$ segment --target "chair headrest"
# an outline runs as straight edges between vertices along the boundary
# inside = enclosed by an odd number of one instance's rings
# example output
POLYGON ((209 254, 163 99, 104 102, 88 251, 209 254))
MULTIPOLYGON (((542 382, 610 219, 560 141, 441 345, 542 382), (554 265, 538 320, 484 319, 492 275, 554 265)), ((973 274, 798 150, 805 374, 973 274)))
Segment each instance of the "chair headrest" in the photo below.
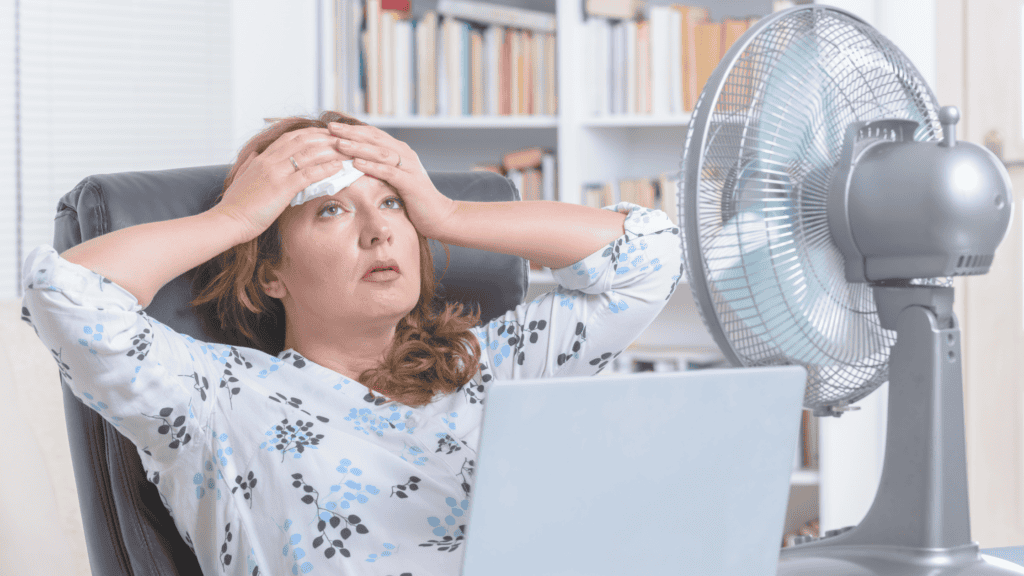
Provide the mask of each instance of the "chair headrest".
MULTIPOLYGON (((230 165, 214 165, 154 171, 140 171, 88 176, 60 199, 55 220, 54 247, 58 253, 89 239, 120 229, 151 222, 175 219, 202 213, 212 207, 221 191, 230 165)), ((450 263, 445 272, 446 256, 440 242, 430 240, 439 294, 447 301, 480 307, 481 323, 501 315, 522 302, 528 289, 529 271, 527 260, 518 257, 449 245, 450 263)), ((522 198, 509 179, 489 171, 429 172, 429 176, 437 189, 451 199, 470 201, 517 201, 522 198)), ((175 330, 200 340, 211 341, 188 303, 195 297, 185 274, 169 282, 159 291, 145 312, 175 330)))

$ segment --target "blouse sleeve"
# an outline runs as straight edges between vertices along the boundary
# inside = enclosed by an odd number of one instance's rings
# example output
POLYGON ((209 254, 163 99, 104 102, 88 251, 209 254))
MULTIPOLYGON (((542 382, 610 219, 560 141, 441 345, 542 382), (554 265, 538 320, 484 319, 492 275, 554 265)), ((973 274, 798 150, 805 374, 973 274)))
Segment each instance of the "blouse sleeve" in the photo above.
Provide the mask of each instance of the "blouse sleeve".
POLYGON ((230 394, 233 378, 226 362, 231 347, 214 346, 176 332, 143 312, 135 296, 98 273, 64 259, 50 245, 40 245, 31 252, 24 263, 22 320, 30 324, 56 361, 62 382, 84 403, 113 425, 136 446, 147 468, 165 469, 171 466, 180 455, 201 442, 215 394, 230 394))
POLYGON ((552 272, 558 285, 555 289, 519 306, 475 329, 482 351, 480 368, 486 382, 488 372, 496 379, 514 379, 595 375, 599 372, 649 326, 665 306, 683 274, 681 242, 678 229, 664 212, 624 202, 603 208, 627 214, 623 235, 580 261, 552 272))

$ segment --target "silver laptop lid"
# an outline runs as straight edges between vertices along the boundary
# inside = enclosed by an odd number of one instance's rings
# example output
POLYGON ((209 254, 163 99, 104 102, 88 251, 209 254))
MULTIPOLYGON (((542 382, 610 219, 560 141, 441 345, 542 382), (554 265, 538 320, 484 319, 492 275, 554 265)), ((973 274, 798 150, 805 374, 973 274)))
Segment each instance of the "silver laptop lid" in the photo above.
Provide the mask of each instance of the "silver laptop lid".
POLYGON ((772 575, 776 573, 806 381, 806 370, 799 366, 788 366, 525 380, 495 382, 487 396, 464 555, 463 576, 690 574, 703 576, 772 575))

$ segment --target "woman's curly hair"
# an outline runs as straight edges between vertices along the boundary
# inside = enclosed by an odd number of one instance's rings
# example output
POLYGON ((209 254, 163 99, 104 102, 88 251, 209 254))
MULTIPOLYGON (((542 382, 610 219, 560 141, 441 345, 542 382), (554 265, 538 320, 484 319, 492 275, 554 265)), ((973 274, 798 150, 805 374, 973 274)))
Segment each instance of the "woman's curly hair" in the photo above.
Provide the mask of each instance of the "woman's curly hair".
MULTIPOLYGON (((383 391, 389 398, 410 406, 421 406, 429 403, 435 395, 454 392, 469 381, 477 369, 481 352, 477 338, 470 328, 479 324, 480 310, 465 314, 461 303, 435 301, 436 282, 432 255, 428 240, 417 230, 420 252, 421 293, 415 308, 398 323, 394 338, 381 364, 358 375, 359 382, 370 388, 383 391)), ((261 283, 269 269, 279 267, 283 258, 279 219, 255 239, 237 245, 186 273, 195 296, 191 304, 208 336, 215 342, 254 348, 276 357, 285 348, 285 309, 279 300, 266 295, 261 283)), ((361 121, 337 112, 325 111, 317 119, 298 116, 279 119, 248 141, 238 154, 238 159, 230 169, 214 205, 219 202, 235 177, 238 169, 251 152, 262 153, 284 133, 309 127, 327 128, 329 122, 364 125, 361 121)), ((442 244, 450 263, 449 246, 442 244)))

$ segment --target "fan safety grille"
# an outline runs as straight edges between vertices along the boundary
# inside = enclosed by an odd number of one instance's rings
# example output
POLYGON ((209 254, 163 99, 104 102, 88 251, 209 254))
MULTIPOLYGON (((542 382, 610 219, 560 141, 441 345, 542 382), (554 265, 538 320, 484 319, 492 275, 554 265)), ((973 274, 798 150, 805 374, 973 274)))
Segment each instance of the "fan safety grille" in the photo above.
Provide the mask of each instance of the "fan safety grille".
MULTIPOLYGON (((935 97, 916 69, 900 51, 873 28, 844 13, 818 6, 790 10, 753 27, 721 64, 701 94, 688 131, 679 180, 680 223, 687 223, 686 210, 695 211, 696 227, 684 225, 683 240, 687 276, 703 320, 721 345, 725 339, 731 354, 742 366, 803 365, 809 373, 804 406, 820 415, 863 398, 888 380, 888 359, 896 334, 881 327, 870 284, 846 282, 843 256, 831 237, 826 211, 830 179, 836 171, 847 127, 852 122, 892 118, 918 121, 915 140, 931 140, 941 136, 935 97), (695 189, 686 178, 687 171, 697 174, 695 189), (696 242, 699 250, 687 251, 687 244, 696 242)), ((916 284, 951 285, 951 279, 915 279, 916 284)))

